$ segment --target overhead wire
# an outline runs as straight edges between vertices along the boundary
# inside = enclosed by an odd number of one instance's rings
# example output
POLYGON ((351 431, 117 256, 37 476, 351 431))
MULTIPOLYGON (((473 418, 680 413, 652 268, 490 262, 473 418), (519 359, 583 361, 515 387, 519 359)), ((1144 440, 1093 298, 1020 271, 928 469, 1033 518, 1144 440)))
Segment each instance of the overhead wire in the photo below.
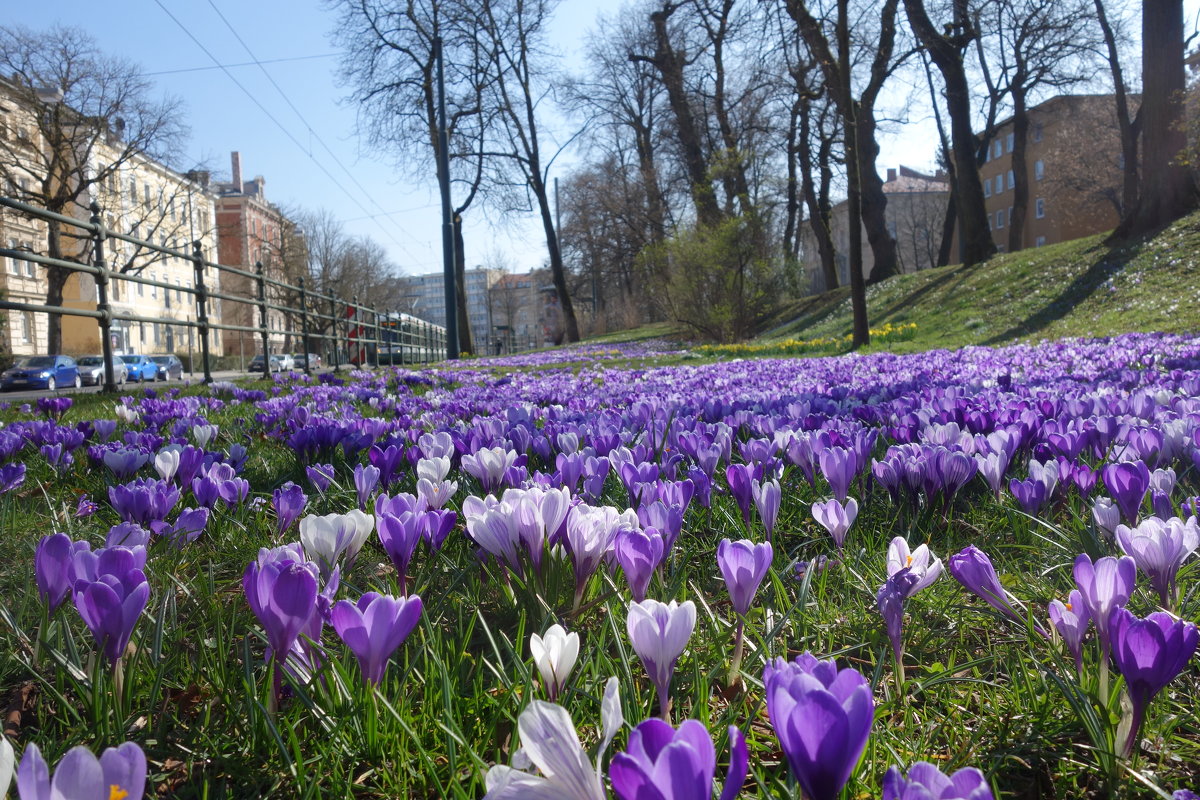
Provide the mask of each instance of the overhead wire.
MULTIPOLYGON (((296 147, 305 152, 318 169, 369 218, 374 219, 382 232, 415 264, 420 262, 395 235, 384 227, 361 200, 342 184, 322 162, 316 158, 282 122, 264 106, 260 100, 236 78, 233 74, 192 32, 186 25, 167 8, 161 0, 154 0, 156 4, 184 33, 252 102, 296 147)), ((377 210, 382 211, 378 203, 364 191, 377 210)), ((349 174, 344 165, 338 162, 339 166, 349 174)), ((310 126, 309 132, 316 137, 310 126)), ((328 146, 322 143, 328 151, 328 146)))

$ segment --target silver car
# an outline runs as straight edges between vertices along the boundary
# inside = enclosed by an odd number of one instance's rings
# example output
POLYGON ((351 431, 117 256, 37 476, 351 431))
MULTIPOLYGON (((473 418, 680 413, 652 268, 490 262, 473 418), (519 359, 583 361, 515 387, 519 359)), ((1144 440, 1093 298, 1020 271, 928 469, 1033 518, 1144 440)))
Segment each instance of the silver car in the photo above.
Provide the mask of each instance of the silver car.
MULTIPOLYGON (((104 385, 104 363, 102 355, 88 355, 77 358, 77 363, 80 377, 83 385, 104 385)), ((128 370, 124 361, 118 356, 114 356, 113 363, 114 380, 117 385, 124 385, 128 378, 128 370)))

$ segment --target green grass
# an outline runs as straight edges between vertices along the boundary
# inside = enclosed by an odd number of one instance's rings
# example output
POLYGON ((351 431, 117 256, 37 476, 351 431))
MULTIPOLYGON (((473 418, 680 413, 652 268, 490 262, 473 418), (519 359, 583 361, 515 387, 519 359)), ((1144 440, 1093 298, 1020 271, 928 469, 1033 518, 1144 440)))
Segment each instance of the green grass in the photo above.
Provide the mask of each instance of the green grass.
MULTIPOLYGON (((1136 331, 1191 332, 1200 329, 1200 214, 1192 214, 1148 241, 1113 249, 1103 243, 1104 235, 1008 254, 1000 254, 985 263, 968 267, 956 265, 898 276, 867 289, 869 324, 914 322, 918 327, 915 335, 903 342, 882 344, 881 349, 910 352, 975 345, 993 345, 1026 339, 1107 336, 1136 331)), ((845 335, 851 331, 851 313, 848 288, 798 300, 782 308, 766 323, 760 341, 845 335)))

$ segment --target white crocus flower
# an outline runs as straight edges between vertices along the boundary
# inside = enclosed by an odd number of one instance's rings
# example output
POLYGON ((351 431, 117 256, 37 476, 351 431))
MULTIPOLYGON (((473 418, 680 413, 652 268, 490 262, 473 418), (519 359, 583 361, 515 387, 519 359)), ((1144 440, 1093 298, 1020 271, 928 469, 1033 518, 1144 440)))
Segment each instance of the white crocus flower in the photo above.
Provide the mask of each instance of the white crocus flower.
POLYGON ((428 508, 433 509, 442 509, 458 490, 458 482, 446 481, 447 480, 436 481, 421 477, 417 483, 417 495, 425 501, 428 508))
POLYGON ((448 474, 451 466, 450 458, 446 457, 433 457, 429 458, 422 458, 417 462, 416 472, 419 479, 425 479, 435 484, 444 480, 448 474))
POLYGON ((345 558, 345 569, 349 570, 362 547, 374 529, 374 517, 355 509, 346 514, 309 515, 302 518, 299 523, 301 543, 306 556, 317 564, 323 577, 327 577, 340 559, 345 558))
POLYGON ((612 740, 623 724, 617 679, 613 676, 607 682, 601 709, 603 736, 594 764, 589 761, 569 714, 559 705, 535 699, 518 717, 518 728, 522 749, 513 755, 514 764, 532 764, 542 774, 538 775, 501 765, 494 766, 486 773, 487 800, 606 800, 600 762, 612 740))
POLYGON ((155 457, 154 464, 156 470, 164 482, 171 482, 178 470, 180 462, 180 452, 182 448, 178 445, 169 445, 159 452, 155 457))
POLYGON ((15 757, 13 748, 7 736, 0 736, 0 798, 6 798, 12 779, 14 773, 15 757))
POLYGON ((198 425, 192 428, 193 439, 200 448, 204 449, 217 435, 219 431, 219 427, 215 425, 198 425))
POLYGON ((913 576, 919 578, 906 595, 910 597, 933 583, 943 572, 943 562, 934 556, 925 543, 910 552, 908 543, 903 537, 897 536, 889 544, 887 556, 887 573, 889 578, 902 569, 908 568, 913 576))
POLYGON ((114 408, 116 417, 122 422, 128 425, 135 425, 140 419, 140 415, 138 411, 123 404, 117 404, 114 408))
POLYGON ((530 650, 535 664, 540 673, 549 699, 554 702, 561 692, 577 660, 579 651, 579 635, 575 632, 567 633, 562 626, 555 624, 548 629, 544 638, 535 633, 530 637, 530 650))

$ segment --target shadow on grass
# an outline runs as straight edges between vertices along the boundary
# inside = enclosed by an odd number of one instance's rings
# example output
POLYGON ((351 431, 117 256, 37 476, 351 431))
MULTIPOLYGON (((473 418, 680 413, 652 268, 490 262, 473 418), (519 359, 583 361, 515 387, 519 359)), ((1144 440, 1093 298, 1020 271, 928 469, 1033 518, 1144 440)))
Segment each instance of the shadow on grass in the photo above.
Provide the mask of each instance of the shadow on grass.
POLYGON ((912 307, 923 298, 946 285, 951 281, 957 279, 957 283, 946 290, 951 291, 972 275, 981 264, 975 265, 964 265, 949 269, 935 279, 929 281, 919 288, 898 299, 876 316, 879 321, 885 321, 894 314, 912 307))
POLYGON ((1121 272, 1132 259, 1139 253, 1146 242, 1140 241, 1118 245, 1098 244, 1093 252, 1097 253, 1090 266, 1062 289, 1056 297, 1007 329, 984 341, 985 345, 995 345, 1033 334, 1064 318, 1081 302, 1088 298, 1106 281, 1121 272))

